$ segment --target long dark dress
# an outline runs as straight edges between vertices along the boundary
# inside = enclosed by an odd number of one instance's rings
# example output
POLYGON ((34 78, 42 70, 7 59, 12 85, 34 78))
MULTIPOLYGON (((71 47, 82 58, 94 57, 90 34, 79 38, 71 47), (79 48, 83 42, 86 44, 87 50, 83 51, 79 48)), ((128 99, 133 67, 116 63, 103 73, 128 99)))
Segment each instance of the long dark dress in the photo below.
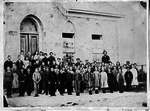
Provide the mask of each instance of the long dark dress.
POLYGON ((124 90, 124 79, 122 73, 118 73, 117 79, 118 85, 118 89, 121 94, 124 90))
POLYGON ((11 96, 12 88, 13 75, 12 72, 5 72, 4 77, 4 89, 6 89, 6 94, 8 97, 11 96))
POLYGON ((67 83, 66 87, 67 85, 67 92, 69 95, 72 94, 73 88, 72 84, 73 80, 73 71, 69 72, 67 72, 66 77, 66 82, 67 80, 66 85, 67 83))
POLYGON ((25 70, 22 72, 20 70, 19 75, 19 79, 18 77, 19 81, 19 96, 24 96, 24 95, 26 88, 26 80, 27 76, 25 70))
POLYGON ((33 89, 33 81, 32 76, 33 76, 31 72, 30 72, 26 74, 28 75, 27 76, 26 87, 27 95, 30 96, 32 91, 33 91, 34 87, 33 89))
POLYGON ((115 89, 115 77, 112 72, 108 72, 110 73, 107 73, 108 79, 108 84, 111 94, 115 89))
POLYGON ((126 86, 127 90, 130 90, 131 88, 131 84, 133 79, 133 75, 131 71, 126 71, 125 76, 126 86))
POLYGON ((107 55, 103 55, 102 58, 102 62, 105 63, 109 63, 110 61, 110 57, 107 55))
POLYGON ((56 75, 54 71, 52 72, 51 70, 50 73, 48 77, 49 79, 48 78, 49 84, 49 93, 51 96, 55 96, 56 88, 56 75))
POLYGON ((59 85, 58 90, 59 91, 61 95, 63 95, 65 91, 66 81, 66 72, 60 72, 58 76, 58 78, 59 84, 57 85, 59 85))

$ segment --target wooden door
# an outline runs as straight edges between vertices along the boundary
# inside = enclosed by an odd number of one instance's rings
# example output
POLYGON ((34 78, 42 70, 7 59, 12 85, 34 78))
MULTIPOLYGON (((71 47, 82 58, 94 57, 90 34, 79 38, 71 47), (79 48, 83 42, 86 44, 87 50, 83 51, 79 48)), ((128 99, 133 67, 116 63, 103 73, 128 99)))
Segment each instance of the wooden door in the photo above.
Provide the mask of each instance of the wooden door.
POLYGON ((33 35, 34 34, 30 35, 29 40, 30 38, 30 49, 29 49, 32 54, 34 54, 37 50, 38 52, 38 35, 35 34, 33 35))
POLYGON ((32 53, 30 54, 34 54, 37 50, 38 52, 38 34, 31 34, 25 33, 27 34, 21 34, 20 39, 20 50, 23 50, 25 53, 30 52, 32 53))
POLYGON ((25 52, 29 51, 28 50, 28 38, 27 40, 28 36, 27 34, 21 34, 20 39, 20 51, 23 50, 25 52))

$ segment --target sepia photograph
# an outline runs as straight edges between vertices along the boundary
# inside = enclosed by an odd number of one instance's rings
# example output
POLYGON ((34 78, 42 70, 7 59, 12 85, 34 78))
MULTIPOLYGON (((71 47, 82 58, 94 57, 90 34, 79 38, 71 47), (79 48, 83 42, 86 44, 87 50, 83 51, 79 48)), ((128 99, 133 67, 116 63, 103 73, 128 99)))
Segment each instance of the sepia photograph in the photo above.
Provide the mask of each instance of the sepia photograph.
POLYGON ((117 107, 140 108, 147 108, 147 79, 148 75, 147 68, 149 69, 147 63, 147 1, 105 1, 61 0, 52 0, 48 2, 32 2, 28 1, 24 2, 6 1, 3 2, 3 40, 4 54, 3 73, 3 107, 13 108, 26 107, 46 107, 59 108, 94 107, 117 107))

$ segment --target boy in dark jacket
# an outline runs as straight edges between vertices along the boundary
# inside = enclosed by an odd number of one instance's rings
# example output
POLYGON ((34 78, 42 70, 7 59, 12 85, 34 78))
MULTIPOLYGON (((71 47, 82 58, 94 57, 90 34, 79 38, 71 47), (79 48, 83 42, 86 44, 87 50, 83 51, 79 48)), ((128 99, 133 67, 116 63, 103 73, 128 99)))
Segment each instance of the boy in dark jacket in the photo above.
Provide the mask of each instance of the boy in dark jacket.
POLYGON ((72 95, 73 88, 72 83, 73 85, 72 81, 73 83, 73 76, 74 72, 72 71, 72 67, 70 67, 67 72, 66 78, 67 84, 66 82, 67 87, 67 91, 68 95, 72 95))
POLYGON ((25 70, 22 68, 21 67, 19 74, 19 96, 24 96, 25 90, 26 90, 25 88, 26 84, 25 86, 27 76, 25 70))
POLYGON ((80 87, 82 79, 82 76, 79 69, 79 66, 78 66, 76 71, 75 74, 75 79, 74 77, 75 81, 75 86, 76 96, 80 96, 80 87))
POLYGON ((58 89, 61 96, 62 94, 62 97, 65 91, 65 87, 66 83, 65 85, 66 79, 66 75, 65 68, 61 68, 63 69, 60 69, 60 72, 58 76, 58 82, 59 88, 58 89))
POLYGON ((33 85, 32 74, 30 68, 27 68, 27 76, 26 87, 27 95, 30 96, 32 91, 33 91, 33 85))
POLYGON ((127 70, 125 74, 126 89, 129 91, 131 88, 131 84, 133 79, 133 75, 131 71, 130 72, 130 67, 128 65, 127 70))
POLYGON ((56 89, 56 73, 54 72, 54 68, 52 66, 50 69, 50 73, 48 77, 49 88, 49 92, 51 96, 57 96, 55 95, 56 89))

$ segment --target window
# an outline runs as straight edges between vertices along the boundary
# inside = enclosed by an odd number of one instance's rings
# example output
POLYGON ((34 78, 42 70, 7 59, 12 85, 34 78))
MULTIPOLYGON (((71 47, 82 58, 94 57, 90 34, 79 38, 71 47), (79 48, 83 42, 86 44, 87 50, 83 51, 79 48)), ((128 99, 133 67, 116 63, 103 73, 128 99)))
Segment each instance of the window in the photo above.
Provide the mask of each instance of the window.
POLYGON ((92 40, 100 40, 102 37, 102 35, 94 34, 92 34, 92 40))
POLYGON ((75 33, 62 33, 62 38, 73 38, 74 34, 75 33))

